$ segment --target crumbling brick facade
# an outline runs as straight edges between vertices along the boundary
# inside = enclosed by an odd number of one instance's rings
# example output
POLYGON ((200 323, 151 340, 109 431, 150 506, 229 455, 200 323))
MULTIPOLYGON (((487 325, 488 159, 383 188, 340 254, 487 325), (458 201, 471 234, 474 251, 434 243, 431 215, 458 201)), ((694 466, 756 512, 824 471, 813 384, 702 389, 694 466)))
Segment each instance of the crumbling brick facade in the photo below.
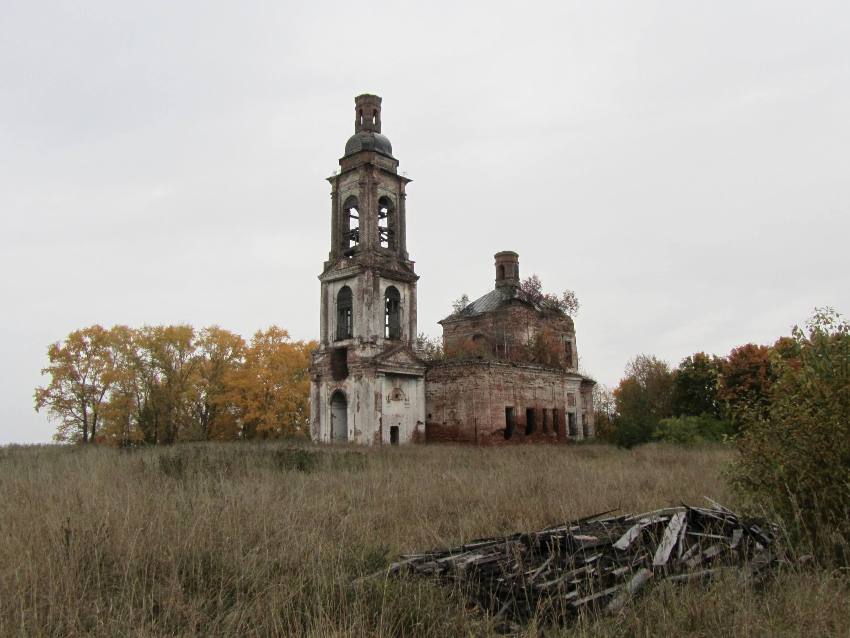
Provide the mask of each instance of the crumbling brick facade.
POLYGON ((578 373, 574 322, 565 313, 528 297, 520 288, 518 254, 507 251, 495 254, 496 288, 439 323, 443 326, 443 344, 447 359, 430 365, 426 374, 426 441, 447 441, 494 445, 535 442, 555 443, 593 438, 595 434, 592 404, 593 380, 578 373))

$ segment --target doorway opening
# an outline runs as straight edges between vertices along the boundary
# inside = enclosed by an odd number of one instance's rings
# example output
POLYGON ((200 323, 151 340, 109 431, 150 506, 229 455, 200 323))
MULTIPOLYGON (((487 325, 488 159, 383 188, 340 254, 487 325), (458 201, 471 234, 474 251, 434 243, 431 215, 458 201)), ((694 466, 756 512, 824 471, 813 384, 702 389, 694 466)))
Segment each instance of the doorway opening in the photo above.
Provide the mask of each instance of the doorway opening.
POLYGON ((399 426, 395 425, 390 427, 390 445, 399 445, 399 426))
POLYGON ((568 434, 573 437, 577 436, 578 432, 576 422, 576 415, 572 412, 568 412, 568 434))
POLYGON ((331 429, 330 427, 331 440, 335 442, 348 442, 347 409, 347 399, 345 395, 342 391, 338 390, 332 394, 330 403, 331 405, 331 429))
POLYGON ((531 435, 535 430, 536 425, 535 420, 535 413, 534 408, 526 408, 526 428, 525 435, 531 435))
POLYGON ((514 407, 505 407, 505 426, 504 437, 506 440, 511 438, 514 432, 515 426, 515 422, 514 407))

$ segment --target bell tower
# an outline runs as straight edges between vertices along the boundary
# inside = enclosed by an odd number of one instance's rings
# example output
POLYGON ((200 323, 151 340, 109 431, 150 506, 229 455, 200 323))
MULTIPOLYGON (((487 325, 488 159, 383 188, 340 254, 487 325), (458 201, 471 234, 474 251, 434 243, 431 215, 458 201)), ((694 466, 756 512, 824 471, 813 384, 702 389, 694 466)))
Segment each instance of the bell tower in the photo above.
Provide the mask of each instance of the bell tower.
POLYGON ((406 248, 406 186, 411 180, 401 175, 388 138, 382 134, 381 97, 365 93, 355 98, 355 132, 347 141, 339 173, 327 179, 331 185, 331 227, 330 250, 321 275, 320 344, 311 361, 311 437, 322 442, 352 442, 376 445, 406 443, 424 438, 424 364, 415 354, 412 347, 417 335, 415 270, 406 248))

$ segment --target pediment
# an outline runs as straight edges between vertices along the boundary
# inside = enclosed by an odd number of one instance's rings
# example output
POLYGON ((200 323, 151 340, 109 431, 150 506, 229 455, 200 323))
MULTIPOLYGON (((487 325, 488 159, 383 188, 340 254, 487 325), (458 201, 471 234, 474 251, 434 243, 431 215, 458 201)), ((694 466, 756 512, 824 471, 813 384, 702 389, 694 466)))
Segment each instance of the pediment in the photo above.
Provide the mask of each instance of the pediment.
POLYGON ((411 349, 406 346, 400 346, 374 357, 379 367, 424 369, 425 364, 411 349))

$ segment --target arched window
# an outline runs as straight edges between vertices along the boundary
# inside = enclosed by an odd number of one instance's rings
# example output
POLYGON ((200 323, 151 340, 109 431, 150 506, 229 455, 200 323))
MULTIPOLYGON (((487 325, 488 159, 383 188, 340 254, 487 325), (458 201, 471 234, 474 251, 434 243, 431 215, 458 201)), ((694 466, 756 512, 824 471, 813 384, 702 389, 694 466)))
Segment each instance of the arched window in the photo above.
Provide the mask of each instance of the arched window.
POLYGON ((401 338, 400 311, 400 294, 397 288, 393 286, 389 286, 386 290, 385 297, 385 338, 392 340, 397 340, 401 338))
POLYGON ((389 197, 383 196, 378 200, 378 220, 380 247, 395 249, 395 213, 392 200, 389 197))
POLYGON ((347 285, 339 290, 337 297, 337 309, 336 336, 336 340, 341 340, 353 338, 353 304, 352 291, 347 285))
POLYGON ((345 201, 343 205, 343 212, 341 240, 341 249, 346 256, 351 256, 360 242, 360 228, 359 205, 357 198, 353 196, 349 196, 345 201))

